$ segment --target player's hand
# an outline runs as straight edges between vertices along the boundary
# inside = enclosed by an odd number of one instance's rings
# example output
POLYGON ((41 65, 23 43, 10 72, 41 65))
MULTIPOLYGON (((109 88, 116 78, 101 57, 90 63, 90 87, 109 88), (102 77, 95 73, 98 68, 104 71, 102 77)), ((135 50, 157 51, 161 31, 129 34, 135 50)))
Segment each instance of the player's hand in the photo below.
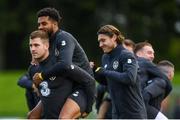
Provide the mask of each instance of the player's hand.
POLYGON ((89 63, 91 68, 91 70, 92 68, 94 73, 97 68, 96 64, 93 62, 91 60, 89 63))
POLYGON ((90 61, 89 64, 91 68, 94 68, 95 64, 93 61, 90 61))
POLYGON ((81 114, 81 117, 84 118, 88 116, 88 113, 85 112, 81 114))
POLYGON ((40 96, 40 94, 38 90, 38 89, 34 83, 32 85, 33 92, 34 92, 38 95, 36 96, 40 96))
POLYGON ((33 82, 36 86, 40 86, 39 85, 42 81, 43 79, 41 73, 35 73, 33 77, 33 82))

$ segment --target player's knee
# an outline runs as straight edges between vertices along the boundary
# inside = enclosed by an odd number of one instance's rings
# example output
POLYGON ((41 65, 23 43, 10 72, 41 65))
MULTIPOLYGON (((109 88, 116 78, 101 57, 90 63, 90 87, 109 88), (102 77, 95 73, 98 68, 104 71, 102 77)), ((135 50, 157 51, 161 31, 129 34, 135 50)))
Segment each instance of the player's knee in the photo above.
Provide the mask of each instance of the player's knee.
POLYGON ((28 112, 27 115, 27 119, 30 119, 31 112, 28 112))
POLYGON ((72 113, 74 112, 70 113, 66 113, 64 112, 60 114, 59 119, 76 119, 80 117, 81 115, 81 113, 80 112, 72 113))
POLYGON ((33 111, 28 112, 27 117, 27 119, 40 119, 41 116, 40 113, 39 113, 36 111, 35 111, 31 110, 33 111))
POLYGON ((29 113, 28 111, 27 118, 28 119, 37 119, 37 117, 33 115, 32 111, 30 111, 29 113))
POLYGON ((79 118, 81 115, 80 108, 78 104, 73 100, 69 98, 68 98, 62 109, 60 113, 59 119, 72 119, 79 118))

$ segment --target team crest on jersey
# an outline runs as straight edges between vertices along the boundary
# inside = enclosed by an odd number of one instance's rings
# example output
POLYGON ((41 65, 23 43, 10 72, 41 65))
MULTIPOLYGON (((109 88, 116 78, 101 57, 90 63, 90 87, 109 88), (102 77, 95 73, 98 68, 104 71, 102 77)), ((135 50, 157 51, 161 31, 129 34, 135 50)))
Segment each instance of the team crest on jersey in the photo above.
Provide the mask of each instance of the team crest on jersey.
POLYGON ((62 46, 65 46, 66 45, 66 41, 64 39, 61 43, 62 46))
POLYGON ((55 50, 55 55, 56 57, 59 56, 59 52, 57 48, 55 50))
POLYGON ((117 69, 119 65, 119 62, 118 61, 114 61, 113 64, 113 69, 117 69))

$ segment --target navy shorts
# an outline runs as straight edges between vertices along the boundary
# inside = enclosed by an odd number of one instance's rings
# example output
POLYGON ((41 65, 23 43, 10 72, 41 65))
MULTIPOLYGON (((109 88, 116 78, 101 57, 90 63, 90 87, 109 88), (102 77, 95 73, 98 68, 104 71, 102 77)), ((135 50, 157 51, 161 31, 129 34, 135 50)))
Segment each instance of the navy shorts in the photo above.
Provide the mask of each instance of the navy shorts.
POLYGON ((81 113, 84 113, 86 109, 87 103, 87 97, 83 90, 81 89, 77 89, 79 90, 75 90, 69 97, 70 98, 73 100, 79 105, 81 113))

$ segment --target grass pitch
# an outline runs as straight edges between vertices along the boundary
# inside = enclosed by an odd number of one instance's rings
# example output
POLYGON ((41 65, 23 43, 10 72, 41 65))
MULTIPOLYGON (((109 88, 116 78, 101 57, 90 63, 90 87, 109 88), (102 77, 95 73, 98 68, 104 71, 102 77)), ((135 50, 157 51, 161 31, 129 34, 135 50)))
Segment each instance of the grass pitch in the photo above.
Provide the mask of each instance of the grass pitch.
POLYGON ((28 111, 25 98, 25 90, 21 88, 17 85, 17 82, 19 78, 24 72, 20 71, 10 71, 8 72, 1 72, 0 75, 0 116, 3 117, 7 116, 12 117, 16 116, 17 117, 22 117, 26 116, 27 111, 28 111))
MULTIPOLYGON (((6 117, 11 118, 25 118, 28 111, 25 98, 25 89, 22 88, 17 85, 17 82, 21 75, 22 75, 26 72, 22 71, 7 71, 5 72, 0 72, 0 117, 2 118, 6 117)), ((175 77, 173 81, 173 86, 180 86, 180 72, 176 72, 175 77)), ((88 118, 94 118, 95 114, 95 112, 92 112, 89 116, 88 118)))

